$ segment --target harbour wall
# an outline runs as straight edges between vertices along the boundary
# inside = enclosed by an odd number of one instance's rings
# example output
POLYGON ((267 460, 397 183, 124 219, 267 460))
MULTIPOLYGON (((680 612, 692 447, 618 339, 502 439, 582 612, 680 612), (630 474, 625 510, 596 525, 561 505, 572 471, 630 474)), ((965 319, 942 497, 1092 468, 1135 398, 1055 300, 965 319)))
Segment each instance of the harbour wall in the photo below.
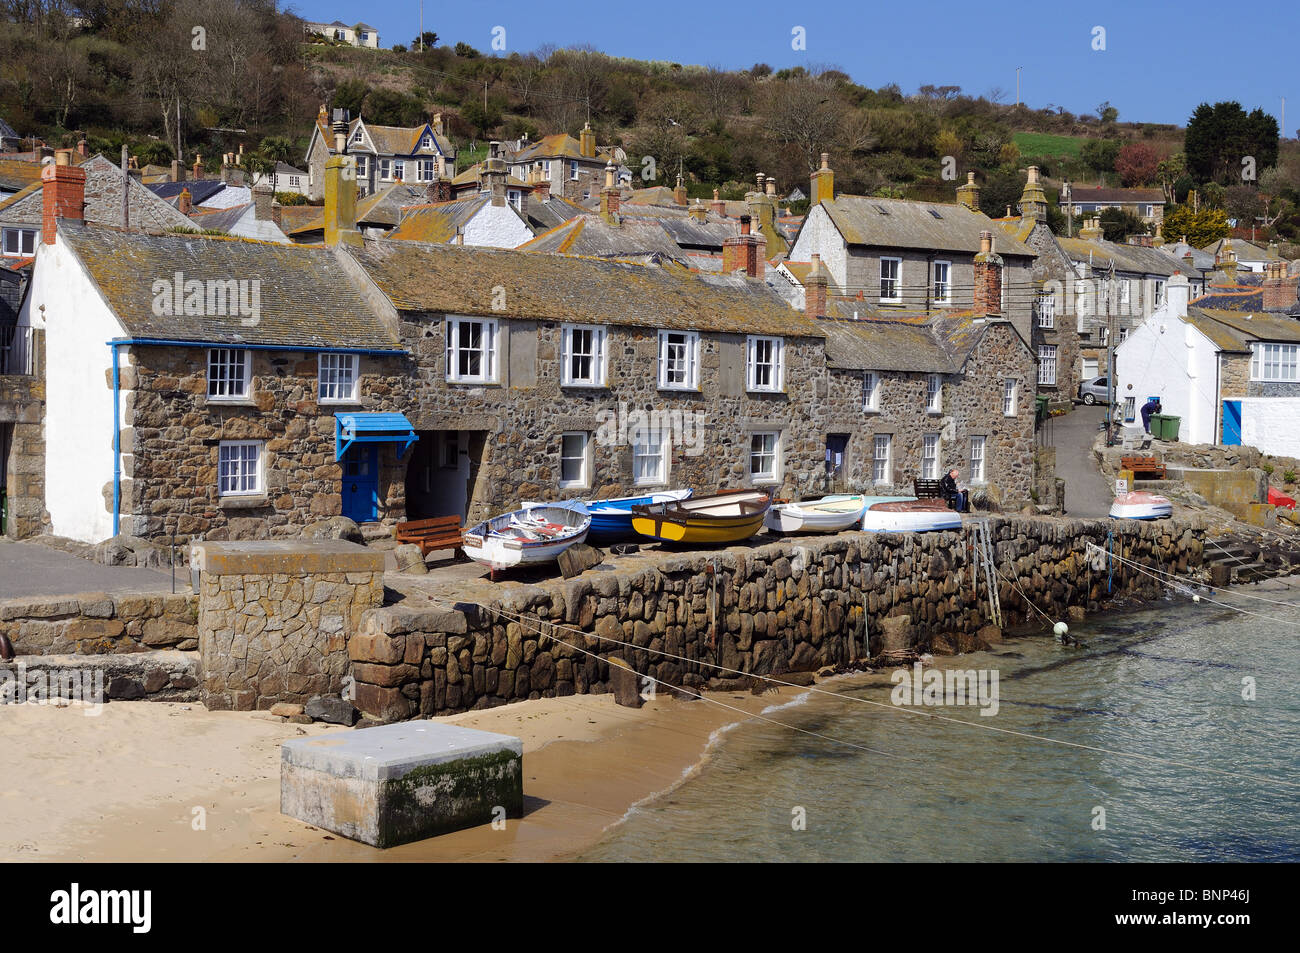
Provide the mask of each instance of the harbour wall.
MULTIPOLYGON (((596 567, 572 579, 476 588, 474 600, 412 594, 399 603, 366 610, 348 645, 357 708, 369 719, 388 721, 489 707, 521 699, 611 691, 611 658, 658 682, 658 690, 727 686, 717 679, 812 671, 869 657, 925 650, 966 650, 994 637, 986 582, 972 573, 973 536, 969 526, 961 531, 907 535, 852 532, 702 552, 678 553, 648 551, 596 567)), ((1186 575, 1200 569, 1204 551, 1202 530, 1184 523, 992 517, 987 524, 998 573, 993 574, 1005 627, 1042 619, 1029 600, 1054 620, 1081 618, 1117 598, 1156 597, 1162 583, 1123 563, 1095 569, 1086 544, 1110 545, 1119 556, 1142 565, 1186 575)))

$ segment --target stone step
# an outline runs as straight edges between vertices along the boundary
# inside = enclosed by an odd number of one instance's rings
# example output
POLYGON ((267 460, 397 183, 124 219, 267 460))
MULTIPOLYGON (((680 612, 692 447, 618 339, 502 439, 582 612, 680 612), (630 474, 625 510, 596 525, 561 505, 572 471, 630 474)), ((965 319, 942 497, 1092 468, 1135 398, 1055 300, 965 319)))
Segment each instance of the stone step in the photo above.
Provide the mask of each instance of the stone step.
POLYGON ((131 653, 91 655, 19 655, 9 662, 0 662, 0 697, 22 685, 26 699, 62 697, 82 701, 139 700, 181 702, 199 701, 199 677, 200 659, 198 651, 155 650, 131 653))

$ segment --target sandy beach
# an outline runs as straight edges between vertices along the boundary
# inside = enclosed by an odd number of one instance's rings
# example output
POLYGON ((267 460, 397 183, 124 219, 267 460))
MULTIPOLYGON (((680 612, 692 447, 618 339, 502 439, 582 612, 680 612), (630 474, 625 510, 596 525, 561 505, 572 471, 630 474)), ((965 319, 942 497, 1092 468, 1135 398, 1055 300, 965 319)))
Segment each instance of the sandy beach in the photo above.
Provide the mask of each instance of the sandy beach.
POLYGON ((568 858, 592 844, 637 802, 669 790, 700 764, 717 729, 795 698, 803 689, 785 688, 757 697, 747 693, 708 693, 709 701, 684 701, 661 696, 638 710, 616 707, 612 695, 549 698, 447 717, 446 721, 520 737, 524 744, 525 818, 510 820, 503 831, 486 826, 384 851, 349 841, 279 814, 279 745, 286 739, 349 729, 275 722, 253 713, 207 712, 200 704, 113 703, 91 718, 78 706, 11 705, 0 709, 0 744, 6 755, 0 790, 0 858, 9 861, 537 861, 568 858))

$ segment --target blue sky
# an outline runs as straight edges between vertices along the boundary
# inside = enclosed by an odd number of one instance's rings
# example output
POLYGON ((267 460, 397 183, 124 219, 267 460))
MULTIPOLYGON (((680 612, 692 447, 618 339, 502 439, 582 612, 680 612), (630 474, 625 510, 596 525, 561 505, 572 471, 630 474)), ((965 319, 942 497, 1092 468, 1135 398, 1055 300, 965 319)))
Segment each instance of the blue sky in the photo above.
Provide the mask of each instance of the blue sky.
MULTIPOLYGON (((988 0, 909 0, 822 0, 816 4, 752 0, 746 5, 658 0, 652 3, 583 5, 544 4, 509 1, 452 5, 425 0, 424 27, 437 33, 443 44, 465 41, 487 53, 495 26, 504 27, 507 51, 529 52, 547 43, 562 46, 589 44, 611 55, 740 68, 762 61, 776 67, 833 65, 873 89, 895 81, 909 94, 922 84, 957 85, 976 96, 1000 87, 1006 103, 1015 102, 1016 68, 1021 66, 1021 99, 1037 109, 1054 103, 1075 112, 1090 112, 1106 99, 1119 109, 1121 120, 1184 123, 1199 102, 1236 99, 1248 110, 1259 106, 1280 119, 1282 97, 1287 98, 1289 136, 1300 127, 1300 73, 1294 67, 1300 31, 1292 11, 1277 6, 1264 23, 1265 6, 1234 7, 1209 0, 1094 2, 1066 5, 988 0), (792 30, 798 25, 806 30, 806 51, 792 50, 792 30), (1095 27, 1104 28, 1105 50, 1093 50, 1095 27)), ((298 0, 289 7, 304 19, 353 23, 361 19, 379 29, 382 46, 409 42, 418 31, 419 0, 386 0, 363 4, 341 0, 298 0)))

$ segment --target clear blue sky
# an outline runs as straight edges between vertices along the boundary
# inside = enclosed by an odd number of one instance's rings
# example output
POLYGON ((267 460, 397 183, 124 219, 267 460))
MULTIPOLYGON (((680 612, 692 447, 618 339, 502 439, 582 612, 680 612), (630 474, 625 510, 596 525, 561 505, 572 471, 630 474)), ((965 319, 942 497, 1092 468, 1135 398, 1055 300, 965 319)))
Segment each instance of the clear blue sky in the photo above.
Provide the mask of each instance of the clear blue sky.
MULTIPOLYGON (((815 4, 765 1, 726 4, 664 0, 643 4, 550 4, 509 0, 452 5, 425 0, 424 23, 445 45, 463 41, 489 53, 494 26, 504 27, 507 51, 530 52, 547 43, 562 46, 589 44, 610 55, 743 69, 762 61, 774 67, 830 65, 845 70, 859 83, 875 88, 894 82, 909 94, 922 84, 955 85, 976 96, 1000 87, 1007 103, 1015 102, 1016 68, 1021 66, 1021 99, 1035 109, 1054 103, 1076 113, 1091 112, 1105 99, 1119 109, 1121 120, 1184 124, 1198 103, 1235 99, 1249 111, 1258 106, 1280 119, 1282 96, 1288 101, 1288 135, 1300 128, 1300 73, 1295 67, 1300 28, 1289 5, 1235 7, 1211 0, 1093 0, 1089 5, 967 0, 821 0, 815 4), (792 29, 805 27, 806 51, 792 50, 792 29), (1105 28, 1105 50, 1093 50, 1095 26, 1105 28)), ((288 6, 304 19, 352 23, 363 20, 378 29, 383 47, 409 42, 418 33, 419 0, 296 0, 288 6)))

